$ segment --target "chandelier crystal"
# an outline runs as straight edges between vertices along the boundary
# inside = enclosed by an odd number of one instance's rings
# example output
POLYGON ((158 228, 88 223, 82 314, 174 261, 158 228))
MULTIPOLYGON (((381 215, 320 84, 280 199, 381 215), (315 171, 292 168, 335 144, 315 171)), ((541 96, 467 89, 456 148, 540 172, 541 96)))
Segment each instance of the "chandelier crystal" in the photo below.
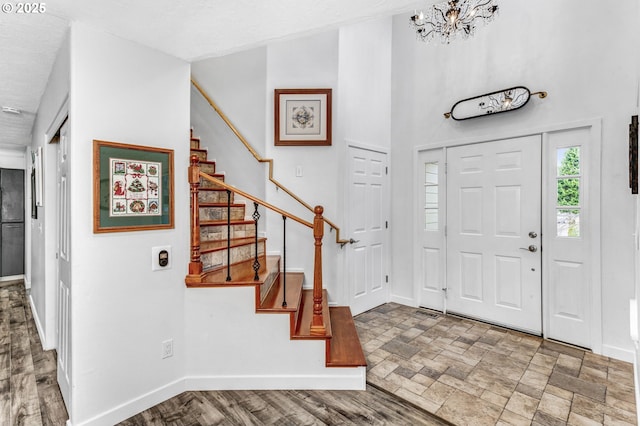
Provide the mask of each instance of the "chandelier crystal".
POLYGON ((447 44, 453 39, 460 35, 465 39, 474 34, 478 22, 486 23, 492 20, 497 13, 498 7, 495 0, 449 0, 449 1, 433 5, 425 11, 416 12, 410 18, 410 25, 416 32, 417 38, 423 41, 429 41, 438 36, 442 42, 447 44))

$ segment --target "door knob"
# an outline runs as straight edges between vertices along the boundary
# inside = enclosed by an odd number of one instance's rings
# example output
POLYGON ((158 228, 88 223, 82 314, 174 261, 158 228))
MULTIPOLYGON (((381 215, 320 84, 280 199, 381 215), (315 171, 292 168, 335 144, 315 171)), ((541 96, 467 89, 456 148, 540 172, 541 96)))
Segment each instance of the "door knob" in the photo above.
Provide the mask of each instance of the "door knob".
POLYGON ((349 243, 352 244, 358 243, 361 240, 355 240, 352 238, 350 238, 349 243))
POLYGON ((520 250, 524 250, 532 252, 537 252, 538 249, 536 245, 529 245, 528 247, 524 248, 520 248, 520 250))
POLYGON ((539 235, 535 232, 531 231, 532 232, 529 232, 528 236, 531 238, 535 238, 539 235))

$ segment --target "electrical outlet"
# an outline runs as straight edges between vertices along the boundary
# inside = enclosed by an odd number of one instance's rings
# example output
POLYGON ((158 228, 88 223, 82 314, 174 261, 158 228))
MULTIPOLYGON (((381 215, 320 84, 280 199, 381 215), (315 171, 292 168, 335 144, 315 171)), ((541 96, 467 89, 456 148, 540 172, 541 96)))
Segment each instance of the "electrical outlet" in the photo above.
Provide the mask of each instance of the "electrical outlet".
POLYGON ((173 339, 169 339, 162 342, 161 351, 161 355, 162 359, 170 357, 174 356, 173 355, 173 339))

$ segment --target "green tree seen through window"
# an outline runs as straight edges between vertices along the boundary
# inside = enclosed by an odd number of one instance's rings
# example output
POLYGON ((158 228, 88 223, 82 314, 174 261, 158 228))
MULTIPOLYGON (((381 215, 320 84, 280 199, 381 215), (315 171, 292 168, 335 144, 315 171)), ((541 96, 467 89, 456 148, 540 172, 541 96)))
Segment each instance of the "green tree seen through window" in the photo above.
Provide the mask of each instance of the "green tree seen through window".
MULTIPOLYGON (((577 206, 580 204, 579 199, 580 178, 566 178, 558 180, 558 206, 577 206)), ((558 172, 559 176, 572 176, 580 174, 580 168, 579 147, 571 147, 565 151, 558 172)))

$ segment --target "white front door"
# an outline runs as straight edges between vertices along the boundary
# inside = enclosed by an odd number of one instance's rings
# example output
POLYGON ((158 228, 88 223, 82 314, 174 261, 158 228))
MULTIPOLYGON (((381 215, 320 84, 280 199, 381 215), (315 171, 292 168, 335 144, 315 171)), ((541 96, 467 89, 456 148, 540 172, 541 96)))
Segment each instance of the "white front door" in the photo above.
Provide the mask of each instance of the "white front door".
POLYGON ((541 285, 541 135, 533 135, 451 148, 447 150, 447 310, 453 312, 537 334, 542 333, 541 285))
POLYGON ((387 302, 389 290, 388 277, 389 248, 388 237, 389 198, 388 183, 388 166, 386 153, 350 146, 348 153, 349 168, 348 203, 348 216, 349 229, 348 235, 354 242, 345 247, 348 252, 348 278, 350 293, 350 305, 353 315, 360 313, 387 302))
POLYGON ((57 179, 57 212, 58 216, 57 233, 57 249, 58 269, 57 292, 58 296, 57 311, 57 380, 64 400, 67 407, 71 407, 70 366, 71 348, 70 333, 71 265, 70 236, 70 228, 71 220, 70 216, 69 183, 69 119, 60 128, 59 143, 57 153, 58 160, 57 179))

